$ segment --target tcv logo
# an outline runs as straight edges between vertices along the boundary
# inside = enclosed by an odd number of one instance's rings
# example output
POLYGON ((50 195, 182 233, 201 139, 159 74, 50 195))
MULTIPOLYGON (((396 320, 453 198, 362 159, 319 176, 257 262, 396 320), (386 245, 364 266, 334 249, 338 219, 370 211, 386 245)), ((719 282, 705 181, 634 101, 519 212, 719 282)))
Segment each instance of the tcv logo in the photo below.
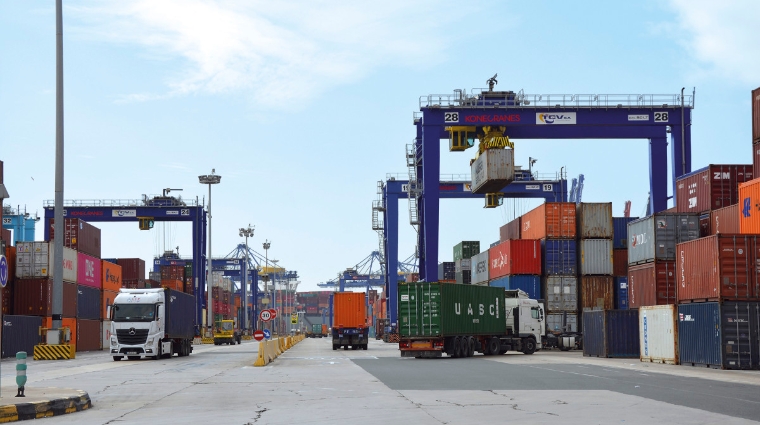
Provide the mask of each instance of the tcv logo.
POLYGON ((576 114, 573 112, 567 112, 563 113, 537 113, 537 117, 536 124, 576 124, 576 114))

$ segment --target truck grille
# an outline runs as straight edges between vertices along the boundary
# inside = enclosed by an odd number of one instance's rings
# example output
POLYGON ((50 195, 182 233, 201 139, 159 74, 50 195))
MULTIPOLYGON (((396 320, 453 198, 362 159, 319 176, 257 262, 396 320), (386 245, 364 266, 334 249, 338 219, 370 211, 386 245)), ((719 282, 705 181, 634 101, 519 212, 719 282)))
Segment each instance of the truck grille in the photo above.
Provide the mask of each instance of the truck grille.
POLYGON ((148 334, 148 329, 133 329, 117 329, 117 337, 119 344, 130 345, 136 345, 143 344, 146 342, 148 334))

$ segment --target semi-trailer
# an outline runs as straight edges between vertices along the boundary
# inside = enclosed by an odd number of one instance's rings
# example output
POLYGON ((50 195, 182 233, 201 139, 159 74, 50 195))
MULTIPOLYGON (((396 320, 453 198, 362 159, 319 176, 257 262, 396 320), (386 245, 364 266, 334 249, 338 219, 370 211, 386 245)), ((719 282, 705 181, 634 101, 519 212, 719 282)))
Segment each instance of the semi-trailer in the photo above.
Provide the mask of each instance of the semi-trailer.
POLYGON ((367 323, 366 306, 367 301, 366 297, 366 293, 342 292, 335 292, 333 295, 333 313, 332 338, 333 350, 343 347, 346 351, 350 346, 352 350, 360 349, 367 350, 368 346, 368 335, 369 327, 367 323))

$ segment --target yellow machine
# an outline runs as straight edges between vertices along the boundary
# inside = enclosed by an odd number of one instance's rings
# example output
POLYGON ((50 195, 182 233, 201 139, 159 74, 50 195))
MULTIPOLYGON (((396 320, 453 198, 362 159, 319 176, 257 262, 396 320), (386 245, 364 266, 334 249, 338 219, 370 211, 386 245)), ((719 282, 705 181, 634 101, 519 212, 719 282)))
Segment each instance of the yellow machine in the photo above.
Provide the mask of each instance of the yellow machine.
POLYGON ((222 320, 216 322, 213 337, 215 345, 228 344, 232 345, 236 343, 240 344, 242 339, 240 333, 235 330, 233 320, 222 320))

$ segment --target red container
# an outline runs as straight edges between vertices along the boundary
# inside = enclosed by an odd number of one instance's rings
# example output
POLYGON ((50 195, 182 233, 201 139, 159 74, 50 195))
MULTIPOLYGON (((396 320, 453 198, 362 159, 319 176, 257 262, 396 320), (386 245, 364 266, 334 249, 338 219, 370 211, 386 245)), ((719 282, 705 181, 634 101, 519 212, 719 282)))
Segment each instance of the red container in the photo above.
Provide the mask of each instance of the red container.
POLYGON ((760 300, 760 284, 755 266, 760 258, 760 236, 752 235, 732 235, 720 234, 683 243, 677 245, 677 299, 679 303, 688 302, 721 301, 727 300, 748 301, 760 300))
POLYGON ((699 237, 705 237, 711 235, 710 226, 710 221, 711 219, 710 212, 700 215, 699 220, 699 237))
POLYGON ((129 280, 123 279, 122 282, 122 286, 123 288, 134 289, 145 289, 146 287, 146 282, 143 280, 129 280))
POLYGON ((500 227, 500 242, 513 239, 521 239, 521 217, 519 217, 500 227))
POLYGON ((760 176, 760 140, 755 140, 752 146, 753 150, 753 176, 760 176))
MULTIPOLYGON (((65 246, 97 258, 101 258, 101 230, 98 228, 78 218, 64 218, 64 246, 65 246)), ((50 241, 54 240, 55 236, 54 223, 54 219, 50 219, 50 241)))
POLYGON ((117 259, 117 264, 122 266, 122 279, 126 281, 131 281, 144 280, 146 275, 145 274, 145 261, 141 259, 137 258, 129 258, 127 259, 117 259))
POLYGON ((184 266, 171 265, 167 266, 161 266, 160 271, 161 277, 161 281, 168 280, 183 280, 185 277, 185 270, 184 266))
POLYGON ((691 213, 699 213, 729 206, 738 203, 738 184, 753 180, 753 165, 709 165, 705 169, 682 176, 676 181, 676 207, 678 212, 691 213))
POLYGON ((502 276, 523 274, 528 275, 541 275, 541 248, 539 240, 531 240, 523 239, 521 240, 508 240, 499 244, 489 250, 489 276, 491 280, 502 276))
POLYGON ((9 315, 13 314, 14 293, 13 289, 15 284, 10 280, 2 291, 2 304, 0 304, 0 309, 3 315, 9 315))
POLYGON ((6 258, 8 265, 8 279, 9 283, 14 281, 16 278, 16 261, 17 263, 16 254, 16 246, 6 246, 5 253, 6 258))
POLYGON ((627 249, 614 249, 613 252, 613 275, 615 276, 624 277, 628 275, 628 254, 627 249))
MULTIPOLYGON (((53 279, 43 278, 45 279, 18 279, 14 284, 14 313, 19 315, 48 316, 52 316, 52 303, 53 279)), ((63 317, 76 317, 77 311, 77 303, 78 293, 76 284, 63 282, 63 317)))
POLYGON ((541 205, 522 216, 521 223, 521 239, 542 239, 546 238, 559 239, 572 239, 576 237, 576 203, 549 202, 541 205))
POLYGON ((645 306, 676 304, 676 266, 675 261, 658 261, 639 265, 630 265, 628 273, 629 308, 637 308, 645 306))
POLYGON ((710 212, 709 233, 710 235, 721 234, 736 234, 740 233, 740 227, 739 223, 740 213, 739 203, 731 206, 715 210, 710 212))
POLYGON ((102 349, 102 322, 99 320, 78 319, 76 323, 77 328, 76 337, 76 352, 89 351, 96 351, 102 349))
POLYGON ((612 310, 614 307, 614 279, 610 276, 582 276, 580 279, 580 286, 581 310, 586 309, 595 309, 612 310))
POLYGON ((11 238, 11 234, 10 230, 2 228, 1 230, 0 228, 0 239, 6 242, 6 247, 10 246, 12 243, 11 238))
POLYGON ((752 91, 752 138, 754 142, 760 142, 760 87, 752 91))

